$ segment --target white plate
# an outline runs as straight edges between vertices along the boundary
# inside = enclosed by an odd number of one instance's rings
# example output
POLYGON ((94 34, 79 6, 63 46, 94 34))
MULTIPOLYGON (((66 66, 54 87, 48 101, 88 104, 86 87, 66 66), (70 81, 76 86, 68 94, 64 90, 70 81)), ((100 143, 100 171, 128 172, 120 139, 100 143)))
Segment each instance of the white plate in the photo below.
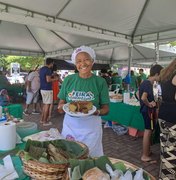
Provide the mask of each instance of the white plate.
POLYGON ((69 104, 71 103, 68 103, 64 105, 63 108, 64 112, 71 116, 78 117, 83 117, 91 115, 96 111, 96 107, 94 105, 93 108, 91 110, 90 109, 86 115, 86 113, 78 112, 74 113, 74 112, 69 111, 69 104))

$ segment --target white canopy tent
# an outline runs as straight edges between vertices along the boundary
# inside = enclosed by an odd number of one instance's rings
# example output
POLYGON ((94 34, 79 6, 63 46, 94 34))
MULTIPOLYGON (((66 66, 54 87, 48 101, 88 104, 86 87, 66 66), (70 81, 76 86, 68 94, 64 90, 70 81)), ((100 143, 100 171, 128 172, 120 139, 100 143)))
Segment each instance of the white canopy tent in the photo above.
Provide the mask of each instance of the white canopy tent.
MULTIPOLYGON (((0 54, 27 55, 42 55, 46 57, 56 57, 60 59, 70 59, 70 55, 73 49, 81 45, 89 45, 95 49, 97 54, 97 61, 108 63, 126 63, 129 58, 128 48, 132 43, 134 46, 133 59, 132 63, 137 64, 150 64, 155 58, 155 50, 154 50, 136 45, 148 42, 153 42, 166 43, 171 40, 175 40, 176 36, 176 12, 175 10, 176 4, 175 0, 118 0, 33 0, 0 0, 0 54)), ((164 52, 160 51, 160 58, 167 61, 175 57, 175 53, 164 52)))

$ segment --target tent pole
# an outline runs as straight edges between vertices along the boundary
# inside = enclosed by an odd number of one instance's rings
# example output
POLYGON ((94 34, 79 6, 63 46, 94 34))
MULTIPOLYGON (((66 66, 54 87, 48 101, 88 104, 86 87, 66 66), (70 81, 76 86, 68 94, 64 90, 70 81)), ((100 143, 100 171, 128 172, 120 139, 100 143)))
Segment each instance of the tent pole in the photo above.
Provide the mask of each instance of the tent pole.
POLYGON ((158 64, 159 60, 159 42, 155 42, 155 63, 158 64))
MULTIPOLYGON (((128 45, 129 58, 128 61, 128 74, 127 74, 129 77, 130 79, 130 76, 131 64, 133 57, 133 44, 132 43, 128 45)), ((130 81, 127 85, 127 89, 129 92, 130 87, 129 89, 130 85, 130 81)))

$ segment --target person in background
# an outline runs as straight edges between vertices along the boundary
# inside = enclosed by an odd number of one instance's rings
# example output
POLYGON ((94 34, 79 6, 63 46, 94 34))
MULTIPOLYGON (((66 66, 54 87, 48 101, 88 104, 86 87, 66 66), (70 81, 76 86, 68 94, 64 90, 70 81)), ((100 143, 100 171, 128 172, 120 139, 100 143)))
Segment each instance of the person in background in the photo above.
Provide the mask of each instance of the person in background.
POLYGON ((64 72, 64 74, 62 76, 62 80, 64 80, 64 78, 68 76, 68 72, 64 72))
POLYGON ((108 73, 106 69, 102 69, 101 72, 101 77, 105 79, 107 83, 108 87, 110 87, 111 83, 111 78, 108 73))
POLYGON ((53 95, 53 101, 54 103, 58 103, 58 96, 57 96, 59 92, 59 87, 62 82, 62 78, 61 80, 60 75, 57 74, 57 66, 55 63, 53 66, 52 72, 53 71, 52 77, 55 78, 56 77, 59 79, 57 81, 53 81, 52 83, 53 95))
POLYGON ((26 100, 27 96, 27 92, 28 78, 29 74, 33 71, 31 69, 25 77, 24 80, 24 90, 23 94, 25 95, 23 95, 26 100))
POLYGON ((140 86, 139 89, 139 94, 140 106, 140 111, 143 117, 144 121, 145 128, 144 132, 143 141, 143 149, 141 159, 143 162, 147 162, 156 163, 156 161, 153 161, 151 157, 151 153, 150 149, 151 143, 151 138, 152 132, 155 128, 157 121, 157 116, 156 112, 157 108, 157 105, 154 99, 153 90, 153 85, 155 81, 159 81, 159 77, 162 66, 161 66, 157 64, 153 66, 152 66, 150 70, 150 75, 148 79, 143 81, 140 86))
POLYGON ((166 68, 161 71, 160 82, 161 80, 162 101, 159 110, 159 114, 160 134, 160 145, 161 149, 160 160, 161 158, 160 172, 159 176, 161 180, 168 179, 176 179, 176 59, 174 59, 166 68))
POLYGON ((122 82, 123 82, 123 89, 128 91, 129 89, 128 90, 129 86, 129 85, 131 81, 131 80, 129 72, 128 72, 126 76, 125 77, 122 82))
POLYGON ((24 115, 28 116, 30 114, 28 110, 29 110, 29 107, 32 102, 33 104, 33 109, 32 114, 39 114, 39 113, 36 109, 39 96, 40 82, 39 73, 37 68, 36 70, 29 73, 27 77, 25 82, 26 86, 26 103, 25 108, 23 112, 24 115))
POLYGON ((112 82, 111 86, 111 90, 113 91, 117 89, 118 88, 122 89, 122 77, 117 74, 119 73, 113 73, 112 75, 111 82, 112 82))
POLYGON ((94 157, 98 157, 103 155, 102 137, 102 131, 101 116, 107 114, 109 110, 109 100, 108 87, 106 81, 102 77, 94 75, 91 71, 95 60, 95 53, 93 49, 89 47, 85 46, 81 46, 75 50, 72 55, 72 61, 76 66, 78 72, 65 78, 62 85, 59 95, 60 100, 58 106, 58 111, 63 114, 63 107, 65 103, 77 101, 91 101, 96 108, 96 111, 92 115, 81 117, 77 117, 71 116, 66 113, 64 117, 63 125, 62 134, 65 138, 73 139, 81 142, 87 145, 89 149, 90 156, 94 157))
POLYGON ((61 78, 60 77, 57 73, 57 66, 55 63, 53 66, 52 73, 53 71, 52 78, 58 77, 57 78, 59 79, 57 80, 52 82, 53 96, 53 104, 51 104, 49 111, 49 115, 48 119, 51 119, 54 105, 56 103, 58 103, 58 99, 59 87, 62 82, 61 78))
POLYGON ((8 86, 10 86, 10 84, 7 78, 3 73, 4 72, 0 71, 0 90, 3 89, 8 89, 8 86))
POLYGON ((42 97, 43 105, 42 114, 40 122, 41 124, 42 122, 43 126, 47 126, 52 125, 52 122, 50 122, 49 115, 49 111, 50 107, 53 103, 53 97, 52 82, 58 80, 58 77, 52 77, 52 73, 53 63, 54 65, 53 59, 49 58, 47 58, 46 61, 46 65, 41 68, 40 71, 40 89, 42 97))
POLYGON ((131 91, 136 91, 137 89, 137 77, 135 75, 133 70, 131 70, 130 79, 131 79, 130 82, 130 87, 131 91))
POLYGON ((147 77, 145 73, 144 75, 144 70, 142 68, 140 69, 139 70, 138 83, 139 87, 140 85, 143 81, 147 79, 147 77))

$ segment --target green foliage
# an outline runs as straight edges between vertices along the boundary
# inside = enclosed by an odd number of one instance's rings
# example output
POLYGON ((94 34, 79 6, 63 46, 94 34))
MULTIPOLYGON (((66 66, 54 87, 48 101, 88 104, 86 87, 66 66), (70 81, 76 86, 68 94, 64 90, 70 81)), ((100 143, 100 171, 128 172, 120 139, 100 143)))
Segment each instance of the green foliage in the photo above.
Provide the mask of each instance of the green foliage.
POLYGON ((117 169, 122 171, 123 173, 126 172, 127 169, 124 163, 122 162, 118 162, 114 164, 113 165, 114 169, 116 170, 117 169))
POLYGON ((4 56, 0 56, 0 67, 3 67, 5 71, 10 69, 10 64, 13 63, 19 63, 21 68, 21 71, 27 71, 35 69, 36 66, 39 65, 43 65, 44 63, 44 59, 43 57, 39 57, 23 56, 6 56, 2 55, 4 56))
POLYGON ((2 55, 0 55, 0 67, 4 67, 3 68, 5 71, 7 66, 8 66, 8 62, 6 60, 6 56, 2 55))
POLYGON ((174 42, 170 42, 169 44, 174 47, 175 45, 176 47, 176 41, 172 41, 174 42))

